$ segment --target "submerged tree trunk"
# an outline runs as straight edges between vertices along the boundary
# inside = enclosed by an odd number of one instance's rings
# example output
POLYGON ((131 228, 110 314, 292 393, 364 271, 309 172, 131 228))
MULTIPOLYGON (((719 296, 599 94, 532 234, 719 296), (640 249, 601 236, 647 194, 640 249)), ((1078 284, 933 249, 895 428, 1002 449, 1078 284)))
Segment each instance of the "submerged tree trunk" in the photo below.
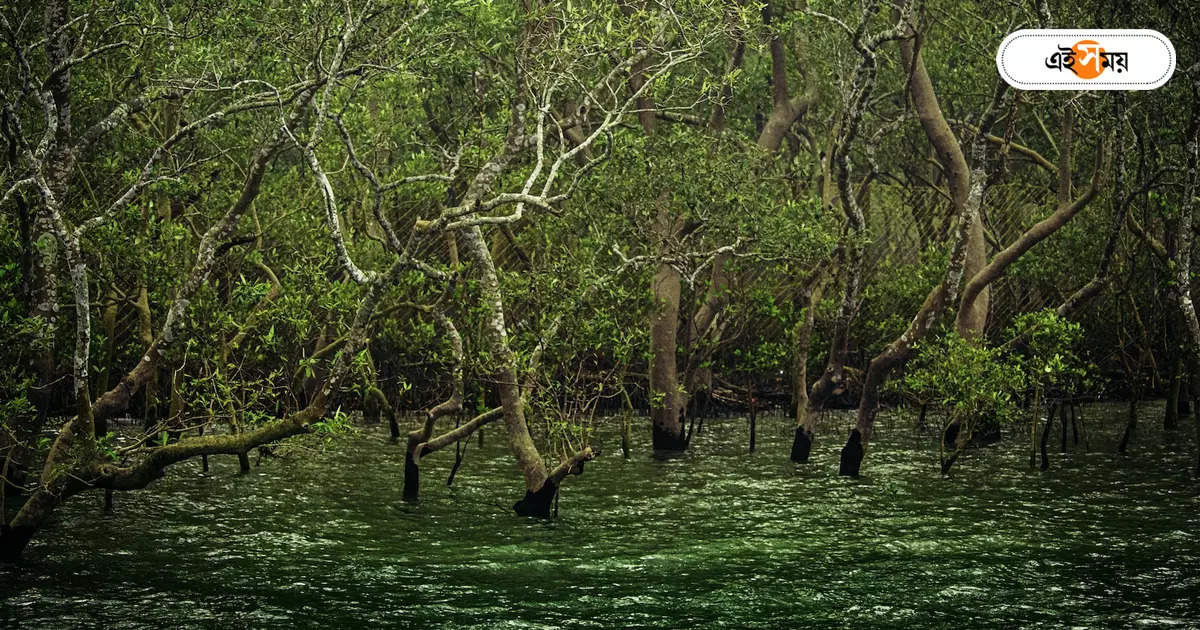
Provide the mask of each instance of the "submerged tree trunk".
POLYGON ((731 275, 726 267, 731 257, 729 253, 720 253, 713 259, 709 285, 704 298, 694 314, 686 324, 686 352, 688 356, 684 364, 684 380, 687 385, 683 394, 687 400, 681 402, 687 416, 694 420, 698 417, 702 423, 712 400, 713 374, 708 362, 720 340, 723 324, 720 315, 725 306, 732 281, 731 275))
POLYGON ((1060 454, 1065 454, 1067 451, 1067 441, 1068 427, 1067 414, 1070 413, 1072 424, 1074 420, 1074 404, 1069 400, 1061 402, 1066 406, 1060 409, 1061 438, 1060 449, 1060 454))
MULTIPOLYGON (((480 428, 496 414, 486 414, 469 422, 464 430, 461 424, 446 436, 441 436, 436 442, 432 438, 437 420, 443 416, 462 411, 464 396, 463 365, 464 352, 462 338, 453 322, 441 311, 435 309, 430 311, 438 325, 442 328, 450 345, 453 361, 451 394, 447 399, 426 411, 424 425, 408 434, 405 452, 405 465, 403 497, 407 501, 416 501, 419 496, 420 473, 419 464, 421 458, 451 443, 457 444, 463 439, 470 437, 470 431, 480 428)), ((397 425, 394 414, 390 417, 393 427, 397 425)))
POLYGON ((501 292, 495 267, 479 226, 473 226, 462 231, 460 235, 465 257, 471 260, 479 279, 479 290, 485 315, 484 334, 492 365, 491 375, 498 392, 510 447, 525 479, 526 497, 514 505, 517 514, 550 517, 550 505, 558 485, 547 486, 548 472, 529 432, 514 357, 509 345, 501 292))
MULTIPOLYGON (((659 263, 650 285, 653 306, 650 316, 650 359, 648 381, 652 437, 652 446, 655 450, 682 451, 687 447, 683 421, 685 401, 681 391, 677 360, 678 330, 681 293, 681 275, 675 267, 664 261, 659 263)), ((667 255, 684 223, 671 207, 669 196, 665 190, 657 200, 657 209, 652 228, 653 248, 661 255, 667 255)), ((639 121, 645 136, 653 136, 657 126, 653 100, 643 93, 635 99, 639 121)), ((644 61, 632 66, 629 82, 631 92, 638 95, 645 85, 644 61)), ((631 13, 632 7, 624 6, 623 10, 631 13)))
MULTIPOLYGON (((649 317, 651 353, 648 383, 653 449, 663 451, 684 451, 693 433, 700 430, 712 399, 712 371, 707 362, 720 339, 724 324, 719 316, 725 305, 732 278, 725 266, 732 256, 726 252, 720 252, 710 261, 713 266, 709 286, 703 301, 695 311, 687 316, 682 331, 685 359, 682 370, 679 364, 680 317, 682 278, 679 269, 664 260, 660 261, 650 287, 654 307, 649 317), (690 417, 692 426, 685 430, 685 416, 690 417)), ((685 230, 685 216, 672 207, 669 191, 662 191, 658 198, 655 218, 651 229, 653 242, 651 249, 664 258, 674 252, 685 230)), ((654 99, 642 90, 646 86, 645 60, 632 65, 629 81, 642 130, 646 136, 654 136, 658 127, 654 99)), ((726 125, 724 104, 719 100, 714 104, 708 128, 718 136, 722 133, 726 125)), ((734 44, 727 63, 730 71, 741 66, 744 53, 744 43, 740 41, 734 44)), ((622 11, 632 15, 633 6, 622 3, 622 11)), ((732 89, 727 81, 721 89, 726 93, 732 89)), ((770 8, 763 8, 765 18, 769 21, 770 8)))
MULTIPOLYGON (((686 401, 681 391, 677 360, 677 353, 681 288, 681 274, 675 267, 662 260, 651 281, 650 288, 653 306, 650 316, 650 360, 648 382, 652 437, 652 446, 655 450, 684 451, 687 444, 683 421, 686 401)), ((659 255, 667 255, 683 226, 683 221, 670 206, 670 196, 665 190, 657 200, 656 215, 652 227, 653 247, 659 255)), ((639 121, 645 136, 653 136, 657 126, 653 100, 643 94, 636 99, 639 121)), ((629 84, 631 91, 636 94, 645 86, 644 62, 640 62, 632 68, 629 84)))
POLYGON ((864 456, 864 450, 862 434, 857 427, 851 430, 847 443, 843 448, 841 452, 839 467, 839 475, 843 476, 858 477, 860 474, 861 463, 864 456))
POLYGON ((793 442, 790 454, 790 460, 795 463, 805 463, 809 459, 814 438, 814 424, 815 410, 811 409, 807 380, 807 366, 811 343, 811 336, 815 318, 815 309, 820 300, 820 285, 813 287, 806 287, 803 297, 806 303, 803 314, 794 331, 793 379, 793 389, 795 401, 795 422, 793 442))
POLYGON ((631 428, 634 411, 633 405, 625 383, 625 373, 623 370, 620 381, 620 392, 622 402, 620 436, 621 434, 621 448, 624 459, 629 459, 631 455, 631 428))
POLYGON ((966 423, 966 428, 961 420, 955 418, 947 427, 943 435, 941 446, 942 459, 940 472, 943 477, 949 477, 953 466, 961 456, 972 437, 971 423, 966 423), (944 455, 947 446, 951 446, 953 449, 949 458, 944 455))
POLYGON ((1117 448, 1118 453, 1124 455, 1126 452, 1137 426, 1137 410, 1138 398, 1136 392, 1133 397, 1129 402, 1126 424, 1117 448))
POLYGON ((525 400, 519 380, 514 355, 509 345, 502 296, 496 269, 479 227, 473 226, 462 230, 460 235, 465 251, 465 256, 471 260, 479 279, 479 289, 485 318, 484 335, 492 364, 492 380, 496 385, 501 403, 502 416, 508 433, 510 447, 525 479, 526 496, 512 506, 518 515, 548 518, 562 478, 569 474, 576 474, 582 470, 582 464, 594 456, 592 449, 586 447, 553 470, 548 470, 531 437, 525 415, 525 400))
POLYGON ((1029 465, 1031 469, 1036 465, 1037 451, 1037 427, 1040 420, 1041 406, 1042 401, 1040 389, 1035 388, 1032 406, 1032 410, 1030 422, 1030 452, 1029 465))
POLYGON ((1073 446, 1078 446, 1080 442, 1080 422, 1078 405, 1072 401, 1071 408, 1071 422, 1073 442, 1073 446))
MULTIPOLYGON (((1177 357, 1171 364, 1171 373, 1164 410, 1164 430, 1173 431, 1178 429, 1181 406, 1185 404, 1186 399, 1182 394, 1182 388, 1183 357, 1177 357)), ((1168 324, 1167 338, 1172 340, 1174 332, 1168 324)))
POLYGON ((1049 463, 1047 446, 1056 413, 1060 413, 1063 423, 1065 436, 1065 430, 1066 412, 1061 410, 1062 402, 1054 402, 1049 408, 1041 436, 1040 444, 1041 470, 1045 471, 1049 469, 1049 463))
MULTIPOLYGON (((209 473, 209 459, 207 454, 203 454, 201 457, 201 473, 209 473)), ((198 429, 197 436, 199 437, 203 437, 205 433, 205 428, 203 425, 198 429)), ((209 416, 212 415, 210 411, 209 416)))
POLYGON ((868 366, 856 415, 856 423, 846 446, 841 452, 840 474, 854 476, 859 474, 865 451, 864 444, 873 436, 875 416, 878 410, 880 389, 891 371, 908 359, 912 352, 912 345, 926 334, 941 311, 944 298, 944 288, 940 285, 932 291, 904 334, 887 346, 884 351, 872 359, 868 366))

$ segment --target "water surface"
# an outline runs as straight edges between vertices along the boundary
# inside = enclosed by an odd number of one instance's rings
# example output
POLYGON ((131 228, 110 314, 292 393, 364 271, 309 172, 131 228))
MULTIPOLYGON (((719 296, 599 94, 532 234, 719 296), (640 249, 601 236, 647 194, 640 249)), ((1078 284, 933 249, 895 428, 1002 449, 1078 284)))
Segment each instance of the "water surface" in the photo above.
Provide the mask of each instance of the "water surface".
POLYGON ((636 433, 632 459, 622 459, 615 439, 607 435, 604 455, 563 486, 558 521, 544 522, 511 516, 510 506, 522 493, 520 477, 496 427, 489 427, 483 450, 473 443, 451 489, 444 484, 454 453, 441 452, 426 459, 422 501, 415 506, 401 501, 403 458, 381 429, 367 429, 320 454, 267 461, 241 477, 234 457, 214 458, 211 473, 200 475, 198 461, 180 464, 148 490, 116 495, 116 511, 105 516, 97 493, 75 497, 61 510, 60 520, 35 540, 22 567, 0 569, 0 626, 28 628, 589 627, 1121 628, 1200 627, 1200 487, 1189 473, 1196 464, 1192 418, 1176 436, 1161 431, 1161 403, 1146 405, 1129 456, 1113 454, 1125 408, 1107 405, 1088 408, 1088 442, 1059 455, 1056 435, 1050 472, 1028 470, 1027 429, 1010 431, 1001 445, 967 454, 950 480, 939 479, 933 439, 915 432, 906 416, 890 414, 858 480, 837 477, 837 453, 851 416, 834 412, 823 417, 810 465, 789 464, 790 428, 784 419, 760 419, 759 451, 747 455, 744 418, 710 422, 685 456, 658 460, 648 454, 648 430, 636 433))

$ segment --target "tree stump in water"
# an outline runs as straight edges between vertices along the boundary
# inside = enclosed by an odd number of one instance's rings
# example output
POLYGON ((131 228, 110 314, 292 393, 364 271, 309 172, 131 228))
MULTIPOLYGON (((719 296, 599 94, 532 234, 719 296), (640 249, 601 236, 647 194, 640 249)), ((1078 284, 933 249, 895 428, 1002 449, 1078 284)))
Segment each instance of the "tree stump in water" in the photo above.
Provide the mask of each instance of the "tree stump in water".
POLYGON ((1130 441, 1136 428, 1137 420, 1137 404, 1138 400, 1136 396, 1130 402, 1126 427, 1117 448, 1118 454, 1125 455, 1130 441))
POLYGON ((1073 401, 1071 404, 1071 423, 1073 439, 1073 445, 1078 446, 1080 442, 1079 419, 1077 412, 1077 405, 1073 401))
MULTIPOLYGON (((1055 415, 1059 410, 1061 403, 1057 402, 1050 407, 1041 436, 1040 447, 1041 463, 1040 468, 1043 472, 1049 469, 1049 463, 1047 449, 1047 444, 1054 420, 1055 415)), ((1063 412, 1064 423, 1065 421, 1065 412, 1063 412)), ((1065 436, 1065 423, 1064 425, 1064 438, 1065 436)))
POLYGON ((558 485, 554 481, 547 479, 539 490, 535 492, 527 491, 525 497, 514 504, 514 510, 518 516, 529 516, 539 518, 551 518, 551 512, 558 489, 558 485))
POLYGON ((795 434, 790 456, 791 461, 795 463, 806 463, 809 459, 811 448, 813 441, 813 433, 802 426, 795 427, 795 434))
POLYGON ((864 455, 864 449, 862 443, 862 437, 860 431, 856 428, 851 431, 847 444, 843 448, 841 452, 839 471, 839 475, 844 476, 857 477, 859 476, 864 455))
POLYGON ((631 419, 628 415, 624 415, 622 420, 621 437, 621 446, 624 459, 629 459, 631 455, 631 419))
POLYGON ((420 470, 414 459, 411 451, 407 451, 405 457, 405 463, 402 498, 405 502, 416 502, 419 497, 420 475, 420 470))
POLYGON ((749 398, 749 452, 753 454, 756 450, 756 424, 757 416, 756 401, 751 391, 749 398))

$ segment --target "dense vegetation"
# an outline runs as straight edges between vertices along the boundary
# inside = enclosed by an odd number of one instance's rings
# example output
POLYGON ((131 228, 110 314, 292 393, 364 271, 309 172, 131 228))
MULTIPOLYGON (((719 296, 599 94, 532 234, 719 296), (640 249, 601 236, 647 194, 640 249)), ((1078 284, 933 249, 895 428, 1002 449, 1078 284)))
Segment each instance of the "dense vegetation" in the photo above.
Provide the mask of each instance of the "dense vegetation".
MULTIPOLYGON (((0 8, 0 192, 0 320, 0 453, 5 489, 0 555, 15 559, 61 503, 82 492, 144 489, 176 462, 212 456, 239 457, 244 471, 253 452, 337 437, 351 422, 388 422, 406 468, 402 494, 417 500, 422 460, 494 423, 501 427, 525 486, 515 511, 547 518, 561 485, 599 453, 592 436, 606 423, 651 434, 655 450, 685 450, 705 416, 722 405, 749 412, 779 402, 796 418, 792 460, 809 461, 816 411, 836 405, 858 409, 839 467, 848 476, 864 472, 880 407, 910 404, 943 435, 942 474, 949 474, 963 449, 999 434, 1029 437, 1032 465, 1046 466, 1045 443, 1056 414, 1064 425, 1082 399, 1168 397, 1163 425, 1177 431, 1200 387, 1200 326, 1191 297, 1200 133, 1199 11, 1183 2, 1133 8, 1125 3, 649 0, 645 2, 276 2, 96 2, 45 0, 0 8), (1012 29, 1056 25, 1159 29, 1174 41, 1179 60, 1175 77, 1160 90, 1145 92, 1020 92, 995 77, 994 45, 1012 29), (136 432, 113 421, 138 417, 136 432)), ((1121 452, 1137 428, 1132 412, 1121 452)))

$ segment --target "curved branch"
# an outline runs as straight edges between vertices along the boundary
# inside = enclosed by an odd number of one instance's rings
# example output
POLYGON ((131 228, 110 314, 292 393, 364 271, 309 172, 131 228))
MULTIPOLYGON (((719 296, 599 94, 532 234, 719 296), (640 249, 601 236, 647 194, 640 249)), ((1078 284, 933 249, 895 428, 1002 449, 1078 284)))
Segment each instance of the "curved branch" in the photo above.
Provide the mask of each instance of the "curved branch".
POLYGON ((563 461, 549 473, 548 479, 558 486, 568 474, 581 474, 583 469, 582 467, 585 462, 595 459, 597 454, 591 447, 586 447, 563 461))
POLYGON ((1097 156, 1090 186, 1081 196, 1070 202, 1062 205, 1053 213, 1027 230, 1004 250, 995 255, 991 262, 973 276, 964 288, 959 306, 959 317, 969 311, 974 301, 983 290, 1002 275, 1008 267, 1025 253, 1058 230, 1095 199, 1104 183, 1107 155, 1111 152, 1109 139, 1101 149, 1097 156))

